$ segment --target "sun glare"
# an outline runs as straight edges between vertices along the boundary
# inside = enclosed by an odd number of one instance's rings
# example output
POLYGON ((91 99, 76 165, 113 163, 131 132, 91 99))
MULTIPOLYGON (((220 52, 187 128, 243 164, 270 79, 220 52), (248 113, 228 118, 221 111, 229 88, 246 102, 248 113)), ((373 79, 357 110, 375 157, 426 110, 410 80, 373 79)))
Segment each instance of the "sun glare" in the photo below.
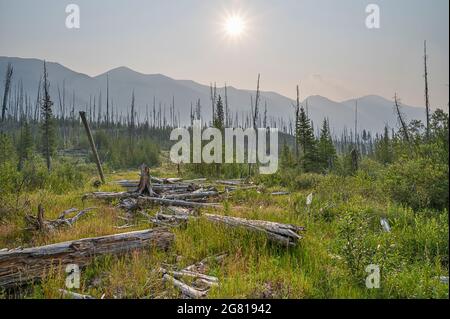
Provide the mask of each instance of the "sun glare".
POLYGON ((234 16, 231 16, 226 19, 224 27, 226 32, 229 37, 235 38, 241 36, 242 34, 245 30, 245 24, 244 20, 241 16, 237 15, 232 15, 234 16))

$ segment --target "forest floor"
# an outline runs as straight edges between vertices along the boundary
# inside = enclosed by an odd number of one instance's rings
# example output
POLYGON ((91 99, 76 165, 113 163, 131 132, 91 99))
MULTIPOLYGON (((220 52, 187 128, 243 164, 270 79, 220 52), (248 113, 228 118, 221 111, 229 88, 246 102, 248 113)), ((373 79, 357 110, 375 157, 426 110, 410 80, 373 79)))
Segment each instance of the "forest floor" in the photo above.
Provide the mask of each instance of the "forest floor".
MULTIPOLYGON (((169 263, 180 269, 213 255, 227 253, 223 261, 210 263, 204 273, 219 278, 220 285, 209 290, 208 298, 419 298, 423 297, 448 298, 448 285, 441 282, 438 276, 449 276, 444 261, 434 251, 434 240, 421 242, 430 229, 442 227, 446 217, 438 216, 416 221, 406 216, 409 210, 371 196, 370 191, 353 192, 338 182, 333 184, 325 179, 320 187, 316 185, 275 197, 271 192, 287 190, 279 187, 266 187, 237 191, 221 202, 221 208, 201 208, 204 212, 306 226, 305 236, 296 247, 281 247, 268 241, 265 237, 255 233, 214 224, 202 219, 189 221, 186 227, 174 229, 175 239, 173 246, 166 252, 151 250, 136 251, 127 256, 117 257, 110 256, 100 257, 81 271, 81 287, 74 292, 101 298, 180 298, 181 293, 168 282, 164 282, 158 268, 169 263), (382 263, 380 289, 367 289, 365 267, 376 261, 364 259, 373 242, 380 253, 370 255, 382 263), (344 211, 364 211, 372 217, 366 234, 350 227, 342 227, 344 211), (382 232, 379 219, 388 216, 393 230, 389 233, 382 232), (313 204, 306 206, 306 197, 313 192, 313 204), (353 246, 344 240, 346 235, 355 237, 353 246)), ((152 227, 146 219, 136 215, 131 228, 117 229, 126 223, 121 217, 125 212, 116 206, 117 201, 109 202, 91 199, 82 202, 83 194, 99 190, 92 185, 95 177, 83 188, 58 195, 47 189, 27 195, 26 204, 34 214, 39 203, 45 208, 45 218, 56 219, 61 212, 73 207, 78 208, 97 207, 72 226, 49 234, 26 231, 23 216, 17 216, 12 223, 0 224, 0 248, 31 247, 72 240, 146 229, 152 227)), ((3 297, 38 298, 62 298, 59 289, 64 288, 66 273, 56 270, 42 281, 3 297)), ((124 191, 114 181, 138 178, 138 170, 117 172, 107 175, 107 184, 100 187, 100 191, 124 191)), ((176 167, 166 163, 150 171, 152 175, 160 177, 176 177, 176 167)), ((157 212, 159 207, 146 210, 151 215, 157 212)))

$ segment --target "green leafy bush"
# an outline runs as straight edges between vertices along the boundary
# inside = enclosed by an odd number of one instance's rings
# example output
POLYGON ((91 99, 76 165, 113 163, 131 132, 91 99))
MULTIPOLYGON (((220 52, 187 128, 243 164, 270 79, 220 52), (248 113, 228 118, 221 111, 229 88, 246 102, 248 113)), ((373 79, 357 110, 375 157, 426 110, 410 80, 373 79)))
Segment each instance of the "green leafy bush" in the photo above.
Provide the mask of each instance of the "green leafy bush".
POLYGON ((449 200, 448 165, 436 163, 427 158, 419 158, 410 160, 402 159, 386 168, 382 177, 382 181, 383 187, 393 200, 411 207, 416 210, 426 208, 443 209, 448 208, 449 200))

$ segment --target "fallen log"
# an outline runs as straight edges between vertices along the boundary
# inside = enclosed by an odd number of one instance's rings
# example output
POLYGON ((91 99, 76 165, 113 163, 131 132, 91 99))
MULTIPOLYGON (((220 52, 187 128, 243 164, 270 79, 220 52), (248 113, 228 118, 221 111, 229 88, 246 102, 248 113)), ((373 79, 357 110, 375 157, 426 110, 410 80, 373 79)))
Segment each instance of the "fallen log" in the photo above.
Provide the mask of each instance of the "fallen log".
POLYGON ((169 199, 194 199, 211 197, 218 196, 219 194, 219 192, 215 191, 206 191, 202 192, 198 192, 186 193, 176 194, 164 195, 164 197, 162 198, 169 199))
POLYGON ((300 234, 300 232, 305 230, 305 228, 293 225, 260 220, 252 220, 236 217, 208 214, 203 214, 207 219, 213 222, 221 223, 233 227, 243 227, 250 230, 264 233, 271 240, 287 246, 295 246, 298 241, 303 238, 300 234))
MULTIPOLYGON (((300 234, 305 228, 289 224, 285 224, 274 222, 259 220, 253 220, 236 217, 218 215, 205 213, 201 216, 212 222, 224 224, 233 227, 242 227, 247 229, 265 234, 269 240, 288 246, 295 246, 299 240, 303 238, 300 234)), ((197 218, 199 217, 188 212, 179 211, 170 215, 157 213, 156 220, 160 219, 165 222, 169 221, 184 222, 188 219, 197 218)))
POLYGON ((58 219, 52 220, 44 220, 44 209, 42 205, 38 205, 38 212, 36 217, 28 215, 25 216, 25 220, 28 226, 27 229, 44 231, 48 231, 52 232, 59 228, 66 226, 73 226, 74 223, 84 215, 96 208, 88 208, 78 212, 78 209, 74 208, 69 209, 61 213, 58 219), (68 215, 77 211, 77 214, 71 218, 67 218, 67 214, 68 215))
POLYGON ((99 199, 111 200, 115 199, 119 199, 134 198, 139 196, 140 195, 134 192, 94 192, 92 193, 84 194, 83 196, 83 200, 90 198, 99 199))
POLYGON ((244 180, 240 179, 236 180, 216 180, 216 183, 219 184, 233 186, 244 185, 244 180))
POLYGON ((216 203, 206 203, 190 202, 182 200, 169 199, 153 197, 141 197, 137 199, 138 203, 138 204, 153 203, 169 206, 173 206, 188 207, 192 208, 205 207, 220 207, 220 205, 216 203))
POLYGON ((207 286, 209 288, 213 286, 217 286, 219 285, 219 281, 217 277, 211 276, 206 275, 201 273, 183 270, 175 271, 177 270, 167 270, 163 268, 160 268, 160 271, 165 274, 168 274, 172 276, 177 279, 181 279, 184 277, 188 277, 192 279, 196 280, 207 286))
POLYGON ((271 195, 276 196, 290 195, 290 192, 279 191, 277 192, 272 192, 271 195))
POLYGON ((124 209, 132 211, 138 209, 147 207, 153 205, 176 206, 193 208, 208 207, 220 207, 220 205, 216 203, 206 203, 192 202, 181 200, 169 199, 154 197, 139 197, 134 199, 132 198, 128 198, 120 203, 119 206, 124 209))
POLYGON ((193 299, 199 299, 204 297, 207 295, 207 291, 203 291, 197 290, 197 289, 190 286, 175 278, 166 273, 166 274, 163 275, 163 279, 170 282, 181 291, 184 295, 193 299))
POLYGON ((81 267, 90 263, 94 257, 108 254, 117 255, 121 255, 137 249, 153 247, 166 250, 173 241, 174 237, 173 233, 163 228, 157 228, 148 230, 138 231, 99 237, 89 238, 53 244, 45 246, 10 250, 4 252, 0 252, 0 287, 13 287, 33 280, 42 278, 53 267, 58 267, 59 265, 76 264, 81 267))

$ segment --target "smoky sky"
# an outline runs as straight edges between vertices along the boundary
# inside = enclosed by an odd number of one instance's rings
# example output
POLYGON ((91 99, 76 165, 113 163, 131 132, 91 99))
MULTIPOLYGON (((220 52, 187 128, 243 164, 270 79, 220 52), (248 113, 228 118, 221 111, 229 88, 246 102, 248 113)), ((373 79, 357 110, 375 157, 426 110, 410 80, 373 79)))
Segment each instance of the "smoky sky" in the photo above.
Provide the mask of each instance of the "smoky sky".
POLYGON ((423 106, 423 40, 428 42, 431 105, 447 108, 449 75, 449 4, 448 0, 246 0, 74 0, 70 1, 52 0, 0 0, 0 55, 39 58, 60 63, 76 71, 94 76, 119 66, 126 66, 142 73, 150 74, 161 73, 176 79, 189 79, 205 84, 212 82, 223 83, 240 88, 255 89, 257 74, 261 72, 261 89, 294 97, 296 84, 300 84, 302 98, 318 94, 338 101, 369 94, 377 94, 391 99, 396 92, 406 104, 423 106), (227 39, 223 29, 224 20, 234 13, 246 18, 246 33, 239 39, 227 39), (372 2, 380 7, 380 29, 368 29, 365 24, 367 6, 372 2), (80 29, 67 29, 65 7, 72 3, 80 7, 80 29))

